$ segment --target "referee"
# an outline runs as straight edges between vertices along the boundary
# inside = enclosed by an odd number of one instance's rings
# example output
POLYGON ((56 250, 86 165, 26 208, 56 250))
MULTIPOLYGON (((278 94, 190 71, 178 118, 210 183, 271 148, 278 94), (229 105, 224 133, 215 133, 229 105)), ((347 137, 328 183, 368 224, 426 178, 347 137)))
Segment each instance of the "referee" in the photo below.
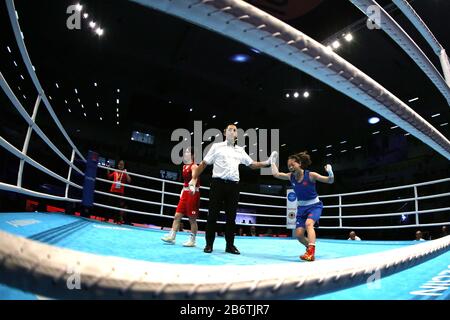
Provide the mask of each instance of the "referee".
POLYGON ((256 162, 252 160, 242 147, 236 145, 237 137, 237 128, 234 124, 229 124, 224 131, 226 141, 218 143, 214 143, 203 160, 194 171, 192 175, 192 179, 189 184, 190 188, 196 185, 198 178, 207 166, 213 164, 213 169, 212 180, 210 189, 209 208, 206 230, 206 245, 204 249, 205 254, 213 252, 213 245, 215 238, 217 219, 223 203, 226 216, 226 226, 225 230, 226 248, 226 252, 234 254, 240 254, 239 250, 234 246, 235 226, 235 220, 239 197, 239 165, 243 164, 253 169, 259 169, 270 165, 275 152, 273 152, 269 159, 263 162, 256 162))

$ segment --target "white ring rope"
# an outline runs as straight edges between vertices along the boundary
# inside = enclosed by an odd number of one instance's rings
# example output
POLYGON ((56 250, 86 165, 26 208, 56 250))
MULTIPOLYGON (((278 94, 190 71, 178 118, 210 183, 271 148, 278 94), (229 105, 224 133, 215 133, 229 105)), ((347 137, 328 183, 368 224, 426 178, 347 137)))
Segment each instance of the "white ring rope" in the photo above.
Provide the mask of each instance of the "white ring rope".
POLYGON ((446 208, 431 209, 415 211, 401 212, 393 213, 371 214, 358 215, 338 216, 321 216, 321 219, 325 218, 326 219, 334 218, 335 219, 339 218, 343 219, 360 218, 384 217, 393 216, 410 215, 415 214, 419 214, 435 212, 450 211, 450 207, 444 207, 446 208))
POLYGON ((380 14, 380 26, 403 50, 417 65, 428 77, 432 81, 435 86, 441 93, 450 105, 450 88, 444 79, 436 68, 427 57, 424 53, 403 29, 375 0, 349 0, 359 9, 370 18, 371 11, 366 9, 370 6, 377 7, 380 14))
MULTIPOLYGON (((98 168, 100 168, 104 170, 109 170, 121 173, 125 173, 131 175, 129 176, 134 176, 150 180, 162 182, 172 184, 183 186, 184 184, 180 182, 173 181, 144 175, 131 172, 102 166, 103 165, 98 165, 98 168)), ((285 197, 280 196, 276 196, 264 194, 252 193, 244 192, 240 192, 240 194, 244 195, 261 197, 272 198, 280 199, 285 200, 285 197)), ((101 178, 97 178, 98 180, 106 182, 113 183, 109 180, 106 180, 101 178)), ((209 190, 210 188, 206 186, 201 186, 200 189, 209 190)), ((180 195, 178 194, 174 194, 169 193, 169 194, 174 195, 180 195)))
POLYGON ((182 269, 179 264, 156 263, 113 257, 107 257, 65 249, 41 243, 6 233, 0 232, 0 261, 0 282, 19 289, 52 298, 87 299, 193 299, 197 300, 212 299, 266 299, 305 298, 338 290, 365 283, 372 272, 378 271, 385 277, 416 265, 447 251, 450 245, 450 236, 431 241, 383 252, 330 260, 323 260, 312 263, 288 263, 237 266, 185 265, 182 269), (67 270, 76 270, 81 279, 82 290, 69 290, 66 283, 74 275, 67 270))
POLYGON ((172 15, 250 46, 300 70, 325 83, 381 115, 428 145, 446 158, 450 160, 450 141, 428 122, 394 95, 371 78, 335 53, 301 32, 261 10, 241 0, 215 0, 204 2, 199 2, 195 0, 130 0, 145 6, 172 15), (250 17, 245 19, 238 19, 244 16, 250 17))
MULTIPOLYGON (((320 219, 346 219, 369 218, 379 218, 392 216, 396 216, 431 213, 449 211, 450 207, 433 209, 379 214, 348 215, 332 216, 322 215, 320 219)), ((325 205, 323 209, 379 205, 395 203, 400 203, 411 202, 417 200, 428 199, 440 197, 450 196, 450 192, 425 196, 418 196, 415 198, 410 198, 382 201, 361 203, 333 205, 325 205)), ((328 197, 334 197, 351 196, 363 194, 393 191, 409 188, 414 188, 441 183, 450 182, 450 178, 436 180, 403 186, 364 191, 347 193, 335 195, 320 196, 319 198, 328 197)), ((117 195, 96 190, 95 192, 107 196, 111 196, 122 199, 166 207, 176 208, 176 205, 161 203, 117 195)), ((147 179, 161 182, 182 185, 182 183, 146 176, 131 172, 114 169, 109 169, 119 172, 121 172, 147 179)), ((171 193, 164 191, 135 186, 123 183, 122 185, 141 190, 153 192, 160 194, 167 194, 179 197, 179 193, 171 193)), ((238 202, 239 205, 244 205, 254 207, 260 207, 280 209, 286 210, 287 206, 280 206, 261 204, 242 202, 238 202)), ((265 217, 287 219, 284 211, 282 215, 276 215, 249 213, 245 215, 256 217, 265 217)), ((374 227, 361 227, 365 229, 380 228, 394 228, 398 226, 383 227, 379 226, 374 227)), ((97 180, 111 184, 115 181, 97 178, 97 180)), ((137 211, 128 209, 123 211, 138 213, 143 213, 142 211, 137 211)), ((143 214, 158 216, 163 216, 162 211, 160 214, 145 213, 143 214)), ((252 193, 245 194, 258 197, 263 195, 252 193)), ((108 208, 116 210, 124 210, 120 208, 108 206, 108 208)), ((199 212, 208 212, 208 209, 199 208, 199 212)), ((344 226, 338 227, 321 227, 322 228, 348 228, 344 226)), ((201 197, 200 200, 209 201, 209 198, 201 197)), ((286 227, 286 225, 270 225, 278 227, 286 227)), ((439 223, 435 225, 445 225, 445 223, 439 223)), ((285 196, 280 198, 286 200, 285 196)), ((172 215, 168 216, 164 215, 166 217, 173 217, 172 215)), ((203 187, 208 190, 210 187, 203 187)), ((219 213, 225 213, 223 210, 219 213)), ((187 218, 182 219, 187 220, 187 218)))
MULTIPOLYGON (((120 184, 123 186, 129 188, 145 191, 157 193, 162 194, 163 192, 160 190, 153 189, 149 188, 141 187, 129 184, 123 183, 120 184)), ((109 183, 110 184, 114 184, 114 181, 100 178, 97 177, 96 180, 103 182, 109 183)), ((179 196, 179 194, 178 194, 167 192, 166 193, 164 190, 164 194, 175 195, 179 196)))
POLYGON ((39 95, 42 99, 45 105, 53 120, 57 126, 72 148, 85 163, 86 160, 76 147, 68 135, 55 113, 39 81, 35 72, 26 48, 23 37, 23 33, 21 32, 17 14, 13 0, 5 0, 12 28, 15 36, 16 42, 19 48, 23 61, 37 91, 39 95))
POLYGON ((337 227, 331 226, 320 226, 320 229, 346 229, 365 230, 372 230, 379 229, 386 230, 390 229, 407 228, 429 227, 444 226, 449 226, 450 222, 441 222, 439 223, 432 223, 410 224, 406 225, 386 226, 343 226, 345 225, 337 227))
MULTIPOLYGON (((241 20, 246 20, 244 33, 251 32, 250 38, 244 38, 246 43, 254 41, 255 33, 262 32, 265 38, 281 38, 286 39, 295 35, 295 41, 289 40, 284 44, 296 48, 295 55, 291 50, 287 56, 293 55, 297 58, 304 59, 306 54, 314 57, 306 61, 315 61, 314 63, 323 63, 323 58, 321 61, 321 55, 314 55, 319 53, 322 54, 322 46, 300 32, 265 14, 250 5, 234 0, 215 0, 206 2, 197 2, 200 12, 194 11, 202 17, 207 16, 214 15, 218 20, 214 22, 207 18, 204 19, 206 23, 211 23, 210 27, 214 30, 227 35, 234 37, 238 34, 242 36, 241 20), (229 27, 237 34, 230 35, 228 31, 217 30, 222 23, 226 25, 237 24, 229 27), (250 13, 249 15, 239 15, 237 19, 233 20, 229 20, 229 14, 234 13, 240 10, 250 13), (252 23, 255 28, 248 28, 248 23, 252 23), (211 8, 220 8, 217 10, 211 11, 211 8), (222 5, 225 3, 230 4, 225 7, 222 5), (226 11, 226 17, 221 15, 226 11), (267 34, 268 29, 273 30, 267 34), (222 18, 226 18, 226 20, 220 20, 222 18), (275 30, 282 30, 282 32, 275 30)), ((349 81, 357 79, 359 94, 362 94, 361 89, 367 83, 374 85, 374 90, 381 90, 377 99, 384 95, 390 96, 397 105, 398 101, 388 92, 362 73, 344 60, 332 53, 331 56, 326 56, 329 61, 334 61, 327 64, 327 69, 334 65, 339 65, 342 69, 337 73, 341 76, 346 76, 346 72, 351 74, 349 81)), ((18 158, 23 160, 29 164, 55 178, 77 188, 81 189, 81 187, 67 179, 65 179, 48 169, 44 167, 21 152, 2 138, 0 144, 18 158)), ((19 26, 13 11, 14 7, 12 1, 7 1, 8 9, 15 34, 23 57, 28 68, 28 64, 31 65, 23 41, 18 39, 19 26)), ((450 181, 450 178, 419 184, 374 190, 335 195, 329 195, 321 196, 321 198, 334 197, 339 197, 340 203, 343 196, 346 196, 401 189, 412 186, 416 188, 419 186, 435 183, 450 181)), ((173 1, 172 3, 167 5, 176 11, 176 15, 186 18, 187 9, 191 14, 193 6, 186 7, 186 2, 173 1)), ((393 214, 382 214, 346 216, 323 216, 327 219, 336 218, 340 220, 344 218, 369 217, 380 217, 392 215, 412 214, 409 212, 405 213, 400 212, 393 214)), ((146 176, 130 172, 126 172, 132 176, 139 177, 163 183, 163 191, 165 182, 178 185, 182 185, 182 183, 146 176)), ((372 202, 374 203, 354 204, 346 204, 326 206, 324 208, 341 208, 367 205, 384 204, 381 202, 372 202)), ((240 205, 256 207, 265 207, 277 209, 285 209, 285 206, 280 206, 261 204, 257 204, 246 202, 239 202, 240 205)), ((124 197, 124 199, 161 206, 176 207, 176 205, 148 201, 141 199, 136 199, 128 197, 124 197)), ((164 197, 165 194, 173 196, 178 196, 178 194, 124 184, 126 186, 132 188, 160 193, 164 197)), ((42 133, 41 137, 57 154, 62 155, 59 151, 44 134, 40 130, 36 130, 37 126, 32 125, 36 132, 42 133)), ((23 193, 30 194, 31 190, 22 189, 14 186, 1 183, 0 187, 8 188, 8 190, 16 190, 23 193)), ((241 192, 242 195, 281 199, 285 199, 284 197, 241 192)), ((259 43, 255 43, 259 49, 263 45, 265 52, 272 50, 273 43, 268 45, 267 42, 265 44, 259 43)), ((448 195, 448 192, 443 194, 420 197, 416 196, 413 200, 427 199, 448 195)), ((294 66, 306 72, 310 72, 310 65, 307 64, 299 66, 297 61, 294 66)), ((439 208, 439 209, 416 211, 415 214, 430 212, 446 211, 449 208, 439 208)), ((23 107, 19 104, 13 102, 18 99, 10 92, 13 103, 22 115, 23 107)), ((253 216, 280 218, 284 218, 284 215, 273 215, 251 214, 253 216)), ((389 200, 383 203, 389 203, 412 201, 411 199, 402 199, 398 200, 389 200)), ((273 56, 286 62, 286 56, 280 57, 275 52, 271 52, 273 56)), ((31 74, 35 84, 38 84, 35 72, 31 74)), ((46 100, 45 94, 37 87, 41 97, 46 100)), ((10 87, 7 84, 2 77, 2 83, 6 89, 10 87)), ((334 84, 319 77, 323 81, 336 88, 334 84)), ((112 183, 114 182, 98 178, 99 181, 112 183)), ((313 69, 320 75, 320 71, 316 71, 321 67, 317 66, 313 69)), ((52 197, 52 199, 67 199, 62 197, 52 197)), ((427 125, 422 124, 424 129, 430 129, 427 125)), ((364 92, 370 95, 372 89, 364 92)), ((34 192, 35 195, 43 195, 45 194, 34 192)), ((194 17, 193 22, 199 22, 195 20, 200 17, 194 17)), ((28 115, 25 120, 30 124, 28 115)), ((406 107, 400 104, 396 108, 406 107)), ((278 41, 275 47, 278 48, 280 44, 278 41)), ((119 170, 109 168, 108 170, 119 171, 119 170)), ((112 195, 107 193, 97 192, 106 195, 112 195)), ((207 197, 200 199, 208 201, 207 197)), ((202 189, 210 189, 207 187, 202 187, 202 189)), ((205 209, 200 209, 200 211, 208 211, 205 209)), ((123 210, 116 207, 115 210, 123 210)), ((98 166, 103 169, 108 169, 104 167, 98 166)), ((134 211, 136 212, 143 213, 142 211, 134 211)), ((408 108, 406 114, 410 111, 408 108)), ((202 21, 201 25, 205 26, 202 21)), ((119 198, 122 196, 114 196, 119 198)), ((162 210, 159 216, 162 215, 162 210)))
POLYGON ((19 113, 24 119, 28 124, 49 147, 65 162, 76 171, 84 177, 84 173, 74 165, 67 158, 52 142, 43 132, 39 127, 33 120, 17 98, 14 93, 11 89, 3 76, 3 75, 0 71, 0 85, 12 103, 19 113))
POLYGON ((18 158, 23 160, 30 165, 43 172, 54 178, 79 189, 82 189, 82 187, 64 178, 45 167, 40 164, 26 155, 25 155, 2 137, 0 135, 0 145, 3 147, 18 158))
POLYGON ((443 48, 431 31, 413 8, 406 0, 391 0, 402 12, 412 23, 432 48, 438 56, 443 48))
MULTIPOLYGON (((178 206, 176 205, 175 205, 163 203, 151 201, 135 198, 124 196, 118 195, 113 193, 109 193, 96 190, 95 189, 95 193, 100 194, 106 196, 110 196, 116 198, 132 201, 137 202, 149 204, 153 205, 164 206, 175 208, 178 206)), ((285 219, 286 217, 283 215, 272 215, 258 214, 254 214, 248 213, 247 215, 258 217, 264 217, 281 218, 285 219)), ((124 209, 118 207, 108 206, 108 208, 112 208, 119 211, 124 210, 124 209)), ((129 209, 128 208, 129 212, 141 213, 143 211, 134 211, 129 209)), ((199 211, 204 212, 208 212, 208 209, 199 209, 199 211)), ((161 216, 161 214, 154 214, 146 213, 149 215, 154 215, 161 216)), ((221 210, 220 213, 225 213, 225 211, 221 210)), ((285 207, 279 207, 285 209, 287 208, 285 207)), ((255 204, 247 204, 250 205, 257 205, 255 204)), ((96 205, 100 203, 95 203, 96 205)), ((260 206, 264 207, 264 205, 260 206)), ((169 217, 173 218, 173 216, 169 217)), ((269 207, 271 206, 266 206, 269 207)))
POLYGON ((58 200, 74 202, 76 203, 82 201, 79 199, 75 199, 67 197, 62 197, 44 193, 39 192, 25 188, 16 186, 9 184, 0 182, 0 189, 2 190, 20 193, 21 194, 37 197, 47 199, 54 200, 58 200))
MULTIPOLYGON (((100 207, 109 209, 118 210, 131 213, 135 213, 144 215, 149 216, 159 217, 169 219, 173 219, 173 216, 164 215, 160 213, 154 213, 136 210, 131 209, 114 207, 112 206, 99 203, 94 203, 94 205, 100 207)), ((251 224, 252 226, 271 227, 285 227, 284 225, 262 224, 251 224)), ((200 222, 207 222, 207 220, 202 219, 198 219, 195 221, 200 222)), ((217 220, 217 223, 221 224, 225 224, 226 222, 227 221, 223 221, 217 220)), ((239 225, 248 226, 248 224, 240 223, 236 223, 236 225, 239 225)), ((166 206, 175 208, 178 206, 172 205, 166 205, 166 206)), ((207 212, 209 210, 205 209, 200 209, 199 211, 207 212)), ((184 220, 188 220, 188 218, 181 218, 184 220)), ((222 210, 221 213, 225 213, 222 210)), ((276 216, 279 217, 281 216, 276 216)))
MULTIPOLYGON (((408 198, 392 200, 379 201, 375 202, 360 203, 335 205, 324 206, 324 208, 336 208, 343 207, 341 208, 348 207, 366 206, 369 205, 378 205, 394 203, 405 202, 409 202, 417 200, 421 200, 441 197, 450 196, 450 193, 440 193, 442 194, 438 194, 426 196, 419 196, 416 198, 408 198)), ((322 199, 322 196, 318 197, 322 199)))
POLYGON ((117 169, 106 167, 99 165, 98 164, 98 168, 100 168, 104 170, 108 170, 117 172, 121 173, 125 173, 131 176, 139 177, 142 178, 154 181, 156 181, 174 184, 179 185, 183 185, 183 183, 159 178, 148 176, 131 172, 117 169))
POLYGON ((399 190, 414 187, 419 187, 424 186, 441 183, 448 182, 450 182, 450 178, 443 178, 445 179, 441 179, 424 182, 420 183, 412 184, 401 186, 384 188, 378 189, 361 191, 355 192, 345 193, 333 195, 327 195, 319 196, 322 198, 334 197, 339 196, 350 196, 366 194, 371 193, 385 192, 395 190, 399 190))

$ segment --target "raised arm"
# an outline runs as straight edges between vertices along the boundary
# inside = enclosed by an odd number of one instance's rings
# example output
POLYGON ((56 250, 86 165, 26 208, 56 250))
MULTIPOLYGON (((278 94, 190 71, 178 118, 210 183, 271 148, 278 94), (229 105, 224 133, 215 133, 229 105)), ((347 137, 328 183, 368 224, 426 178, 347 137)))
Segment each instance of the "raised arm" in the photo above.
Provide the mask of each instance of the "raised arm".
POLYGON ((264 162, 259 162, 253 161, 249 166, 250 168, 255 170, 258 169, 263 168, 268 166, 268 163, 264 162))
POLYGON ((207 164, 204 160, 197 166, 198 165, 193 165, 192 168, 192 182, 195 178, 195 181, 194 186, 198 178, 202 173, 206 167, 207 165, 207 164))
POLYGON ((333 173, 331 165, 328 164, 324 167, 328 174, 328 176, 323 176, 315 172, 311 172, 310 175, 310 179, 313 181, 319 181, 319 182, 331 184, 334 183, 334 173, 333 173))
MULTIPOLYGON (((276 158, 278 154, 276 151, 273 151, 270 156, 266 161, 259 162, 255 161, 251 162, 249 166, 252 169, 258 169, 270 166, 271 164, 276 162, 276 158)), ((251 158, 247 156, 249 160, 251 158)))
POLYGON ((193 165, 192 170, 192 178, 190 182, 189 183, 189 187, 191 194, 194 194, 195 192, 195 187, 197 184, 197 180, 198 178, 202 173, 206 167, 207 165, 207 164, 204 160, 197 166, 198 165, 193 165))
POLYGON ((290 180, 291 176, 291 173, 280 173, 277 168, 276 163, 272 163, 271 167, 272 171, 272 175, 276 178, 282 180, 290 180))

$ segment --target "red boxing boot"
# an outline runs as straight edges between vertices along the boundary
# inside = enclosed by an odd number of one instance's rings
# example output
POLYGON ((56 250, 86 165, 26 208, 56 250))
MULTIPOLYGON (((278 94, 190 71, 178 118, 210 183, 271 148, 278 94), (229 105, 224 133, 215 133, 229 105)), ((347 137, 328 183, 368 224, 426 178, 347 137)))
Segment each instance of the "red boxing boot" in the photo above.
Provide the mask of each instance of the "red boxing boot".
POLYGON ((304 255, 300 256, 301 261, 302 260, 309 261, 314 261, 315 259, 315 245, 309 245, 304 255))

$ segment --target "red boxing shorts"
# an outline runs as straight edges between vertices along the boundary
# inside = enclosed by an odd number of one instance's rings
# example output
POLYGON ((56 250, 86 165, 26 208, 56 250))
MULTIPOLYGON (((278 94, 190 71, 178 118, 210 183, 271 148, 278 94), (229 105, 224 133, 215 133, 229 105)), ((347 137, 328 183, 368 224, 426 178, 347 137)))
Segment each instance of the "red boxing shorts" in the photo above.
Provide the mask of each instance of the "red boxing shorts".
POLYGON ((176 211, 176 213, 182 213, 187 216, 190 217, 197 218, 199 213, 200 196, 200 192, 196 192, 192 195, 189 190, 184 190, 178 204, 176 211))

